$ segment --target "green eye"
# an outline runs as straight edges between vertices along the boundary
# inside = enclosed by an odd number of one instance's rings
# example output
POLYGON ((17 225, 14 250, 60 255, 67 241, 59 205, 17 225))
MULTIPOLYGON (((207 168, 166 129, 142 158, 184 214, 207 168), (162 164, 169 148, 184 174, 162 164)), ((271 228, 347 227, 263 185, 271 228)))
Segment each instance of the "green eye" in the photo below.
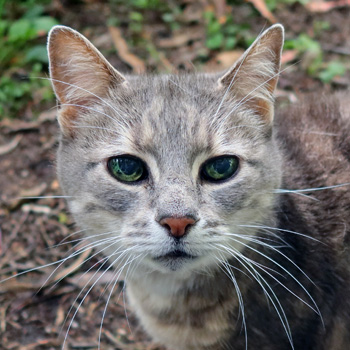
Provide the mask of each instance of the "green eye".
POLYGON ((202 168, 201 173, 202 178, 208 181, 215 182, 228 179, 236 173, 238 169, 239 165, 239 161, 238 157, 234 156, 221 156, 219 157, 213 158, 204 163, 202 168))
POLYGON ((140 181, 144 179, 148 176, 147 170, 143 162, 139 159, 134 157, 128 156, 120 156, 118 157, 114 157, 110 158, 107 162, 107 167, 111 175, 117 179, 123 182, 135 182, 140 181))

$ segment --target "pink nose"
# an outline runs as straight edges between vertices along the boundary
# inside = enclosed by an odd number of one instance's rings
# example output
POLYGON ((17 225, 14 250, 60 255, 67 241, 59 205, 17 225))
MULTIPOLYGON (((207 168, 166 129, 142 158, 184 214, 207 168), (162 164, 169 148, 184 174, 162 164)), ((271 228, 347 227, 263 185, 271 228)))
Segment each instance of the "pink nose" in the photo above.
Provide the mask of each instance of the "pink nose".
POLYGON ((191 218, 187 217, 176 218, 172 217, 166 217, 168 218, 163 218, 159 223, 163 226, 169 229, 171 235, 175 237, 176 238, 180 238, 184 236, 186 232, 186 228, 191 225, 195 224, 195 220, 191 218))

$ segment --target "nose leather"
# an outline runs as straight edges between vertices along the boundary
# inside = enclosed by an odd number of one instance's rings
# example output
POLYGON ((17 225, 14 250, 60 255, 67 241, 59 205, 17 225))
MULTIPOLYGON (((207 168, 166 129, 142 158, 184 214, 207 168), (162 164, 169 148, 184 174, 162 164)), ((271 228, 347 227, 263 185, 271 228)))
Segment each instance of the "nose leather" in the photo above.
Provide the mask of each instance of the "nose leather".
POLYGON ((163 226, 166 227, 170 232, 171 235, 176 238, 180 238, 184 236, 186 234, 186 230, 187 228, 195 223, 195 220, 189 217, 183 217, 177 218, 171 217, 167 217, 162 219, 158 222, 163 226))

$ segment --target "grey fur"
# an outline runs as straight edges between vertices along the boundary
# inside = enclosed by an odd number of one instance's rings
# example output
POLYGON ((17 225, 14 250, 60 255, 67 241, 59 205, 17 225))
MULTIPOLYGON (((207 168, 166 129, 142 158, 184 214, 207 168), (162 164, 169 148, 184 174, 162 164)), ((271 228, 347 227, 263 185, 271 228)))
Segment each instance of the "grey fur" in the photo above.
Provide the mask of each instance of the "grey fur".
MULTIPOLYGON (((105 251, 106 255, 126 250, 129 257, 136 257, 130 276, 124 259, 119 263, 126 271, 129 299, 145 329, 156 339, 171 349, 184 350, 206 350, 243 349, 246 341, 240 331, 238 307, 247 318, 245 329, 249 334, 249 344, 255 349, 290 349, 288 328, 274 312, 269 310, 257 273, 248 278, 233 269, 242 269, 241 254, 271 271, 276 268, 271 259, 295 274, 306 285, 316 293, 303 274, 289 260, 283 258, 276 247, 293 246, 303 242, 307 251, 311 244, 302 238, 296 243, 282 233, 294 230, 293 225, 284 224, 288 215, 299 213, 298 203, 291 202, 287 208, 276 192, 289 177, 296 177, 288 156, 283 156, 283 143, 273 127, 273 90, 277 81, 283 37, 282 27, 277 25, 264 32, 235 66, 225 75, 197 74, 150 76, 124 76, 113 70, 89 42, 69 28, 57 27, 51 31, 49 45, 53 83, 58 98, 62 104, 59 117, 62 132, 57 164, 58 176, 65 195, 72 196, 69 205, 77 222, 88 236, 106 232, 117 242, 105 251), (107 158, 126 154, 136 156, 147 164, 149 178, 139 183, 127 184, 118 181, 109 174, 106 166, 107 158), (240 160, 239 170, 235 176, 220 183, 211 183, 200 178, 201 165, 209 159, 221 155, 236 155, 240 160), (190 217, 195 221, 183 238, 175 240, 160 222, 163 217, 190 217), (82 79, 81 86, 76 83, 86 70, 106 85, 82 79), (246 308, 244 312, 235 283, 239 283, 246 308), (169 258, 168 254, 180 251, 189 257, 169 258), (272 239, 278 240, 267 247, 261 244, 272 239), (266 330, 270 321, 272 331, 278 330, 276 335, 266 330), (73 55, 83 55, 85 60, 78 59, 73 55), (259 316, 268 321, 258 323, 259 316), (239 235, 241 241, 236 241, 233 235, 239 235), (66 85, 56 82, 64 78, 66 85), (92 65, 86 65, 90 55, 92 65), (276 231, 268 233, 266 227, 276 231)), ((309 323, 315 325, 315 332, 321 332, 321 320, 310 308, 317 309, 317 305, 306 291, 282 269, 287 288, 300 296, 302 303, 272 280, 286 309, 299 349, 309 323), (302 317, 309 320, 303 325, 302 317)), ((313 338, 310 349, 329 349, 313 338)), ((348 157, 348 139, 343 139, 340 149, 348 157)), ((303 230, 319 239, 320 231, 310 232, 306 223, 303 230)), ((343 175, 341 181, 350 182, 349 175, 343 175)), ((308 270, 321 283, 321 276, 308 270)), ((338 344, 346 344, 346 333, 338 344)), ((278 133, 284 132, 283 121, 278 133)), ((340 118, 349 118, 340 112, 340 118)))

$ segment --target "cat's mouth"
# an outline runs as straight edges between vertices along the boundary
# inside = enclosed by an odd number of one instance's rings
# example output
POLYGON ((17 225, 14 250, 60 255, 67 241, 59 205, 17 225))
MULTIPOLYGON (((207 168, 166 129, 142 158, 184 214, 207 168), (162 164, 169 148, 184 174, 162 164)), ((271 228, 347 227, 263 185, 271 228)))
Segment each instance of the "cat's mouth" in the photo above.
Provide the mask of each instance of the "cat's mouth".
POLYGON ((183 259, 192 259, 196 258, 196 256, 191 255, 182 250, 178 249, 174 249, 174 250, 164 255, 158 256, 154 258, 155 260, 160 261, 165 261, 183 259))

